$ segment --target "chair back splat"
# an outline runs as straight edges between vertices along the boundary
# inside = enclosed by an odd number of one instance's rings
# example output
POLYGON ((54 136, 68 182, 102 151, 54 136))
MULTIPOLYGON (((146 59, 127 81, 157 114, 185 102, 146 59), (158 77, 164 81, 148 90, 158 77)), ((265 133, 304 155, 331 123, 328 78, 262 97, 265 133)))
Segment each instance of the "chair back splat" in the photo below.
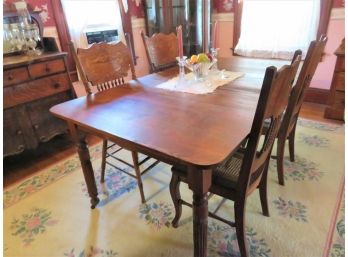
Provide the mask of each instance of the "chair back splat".
MULTIPOLYGON (((136 79, 134 66, 130 51, 124 43, 120 42, 115 44, 105 43, 98 43, 93 45, 86 49, 78 48, 76 52, 72 41, 69 46, 72 53, 81 79, 87 94, 91 94, 93 86, 98 91, 103 91, 120 86, 126 83, 126 78, 131 71, 131 79, 136 79)), ((154 160, 147 156, 144 156, 140 159, 137 152, 131 151, 132 157, 132 163, 122 157, 121 153, 123 148, 105 139, 103 139, 102 154, 101 174, 100 179, 102 184, 105 180, 105 175, 106 165, 110 166, 117 170, 122 172, 136 179, 137 181, 142 204, 146 202, 143 187, 141 175, 150 170, 160 162, 158 160, 154 160), (135 174, 129 173, 125 167, 133 169, 135 174), (146 163, 150 163, 146 168, 141 170, 141 166, 146 163)), ((127 44, 130 45, 128 34, 125 34, 127 44)))
POLYGON ((151 73, 160 71, 167 68, 175 66, 177 62, 176 58, 178 55, 178 47, 177 38, 174 33, 167 34, 161 33, 154 33, 151 37, 147 37, 142 31, 141 34, 147 55, 151 73))
POLYGON ((297 55, 291 66, 289 65, 284 66, 277 72, 276 67, 268 67, 266 71, 259 99, 253 123, 246 147, 245 154, 241 168, 240 176, 238 182, 238 187, 243 191, 248 189, 254 189, 254 184, 258 184, 261 178, 264 167, 268 162, 275 139, 279 131, 282 121, 284 111, 287 107, 290 93, 295 76, 301 59, 301 55, 297 55), (265 133, 264 129, 264 124, 266 120, 271 121, 265 133), (258 147, 259 145, 262 133, 265 135, 262 144, 262 148, 258 147))
POLYGON ((126 45, 122 41, 115 44, 105 43, 104 42, 91 45, 89 48, 79 48, 75 51, 72 41, 70 45, 81 79, 84 84, 87 93, 91 93, 91 87, 96 87, 98 91, 102 91, 121 85, 125 83, 125 79, 131 71, 132 79, 136 79, 135 71, 133 61, 131 57, 130 52, 126 45))
MULTIPOLYGON (((212 183, 209 189, 209 192, 230 200, 234 201, 234 210, 235 222, 231 221, 217 215, 218 208, 213 212, 208 212, 209 216, 219 220, 236 228, 236 233, 241 257, 248 257, 249 255, 247 248, 245 232, 245 207, 247 198, 255 189, 259 189, 262 212, 264 216, 269 216, 267 200, 267 178, 268 166, 272 148, 276 137, 277 137, 288 102, 291 89, 301 58, 301 53, 297 51, 291 65, 285 65, 279 71, 274 67, 268 67, 266 70, 257 106, 249 136, 241 143, 239 148, 231 153, 225 160, 216 167, 212 169, 212 183), (266 122, 269 126, 264 126, 266 122)), ((172 168, 172 178, 170 184, 170 190, 175 210, 175 216, 172 222, 173 227, 178 226, 182 211, 182 204, 193 206, 181 199, 180 192, 180 182, 188 183, 188 167, 178 165, 172 168)))
POLYGON ((290 161, 295 162, 295 136, 296 126, 300 110, 305 97, 305 93, 310 84, 320 60, 321 60, 324 49, 327 42, 327 36, 322 35, 319 40, 311 42, 305 59, 299 75, 295 85, 292 89, 291 92, 289 101, 278 136, 277 145, 277 166, 278 178, 279 184, 284 185, 284 170, 283 166, 284 158, 284 154, 286 142, 288 139, 289 145, 290 161))

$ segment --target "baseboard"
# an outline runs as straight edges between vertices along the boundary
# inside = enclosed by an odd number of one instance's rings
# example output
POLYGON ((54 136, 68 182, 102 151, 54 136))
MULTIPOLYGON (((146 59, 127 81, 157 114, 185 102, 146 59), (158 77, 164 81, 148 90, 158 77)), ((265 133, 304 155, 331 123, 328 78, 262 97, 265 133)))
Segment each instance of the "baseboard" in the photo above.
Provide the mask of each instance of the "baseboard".
POLYGON ((327 104, 329 93, 330 91, 326 89, 314 88, 311 87, 307 89, 304 101, 309 102, 311 102, 321 104, 327 104))

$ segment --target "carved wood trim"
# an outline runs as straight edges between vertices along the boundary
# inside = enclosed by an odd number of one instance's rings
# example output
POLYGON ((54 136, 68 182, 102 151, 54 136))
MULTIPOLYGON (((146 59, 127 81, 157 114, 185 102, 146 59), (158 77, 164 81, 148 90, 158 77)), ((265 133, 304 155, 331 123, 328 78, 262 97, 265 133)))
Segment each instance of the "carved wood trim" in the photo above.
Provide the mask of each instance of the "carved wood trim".
POLYGON ((67 60, 69 73, 72 72, 72 73, 76 73, 76 69, 75 62, 70 51, 69 47, 69 43, 71 39, 68 27, 62 5, 61 0, 49 0, 53 10, 53 15, 56 23, 58 35, 62 51, 68 52, 67 60))
POLYGON ((134 40, 132 27, 131 16, 129 10, 126 12, 123 6, 122 0, 118 0, 121 17, 122 21, 122 25, 124 34, 128 34, 129 36, 129 42, 126 42, 131 44, 127 46, 131 49, 131 52, 133 60, 135 66, 136 64, 136 60, 137 56, 135 55, 134 40))

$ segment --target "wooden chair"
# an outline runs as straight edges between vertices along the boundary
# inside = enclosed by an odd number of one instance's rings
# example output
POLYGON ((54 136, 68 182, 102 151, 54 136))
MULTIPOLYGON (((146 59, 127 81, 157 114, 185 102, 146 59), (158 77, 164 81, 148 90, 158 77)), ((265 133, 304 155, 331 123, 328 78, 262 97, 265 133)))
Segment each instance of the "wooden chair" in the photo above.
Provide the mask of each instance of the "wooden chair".
POLYGON ((295 157, 294 148, 296 126, 299 114, 304 98, 306 90, 309 86, 316 69, 321 59, 325 46, 327 42, 327 36, 322 35, 319 40, 311 42, 305 59, 298 78, 294 87, 293 87, 291 92, 288 106, 284 115, 284 118, 278 135, 277 146, 277 164, 278 180, 279 184, 284 185, 284 169, 283 165, 286 140, 288 140, 289 144, 290 161, 295 162, 295 157))
POLYGON ((174 33, 167 34, 159 33, 154 34, 150 37, 147 37, 142 31, 141 34, 145 48, 148 60, 150 67, 150 71, 151 73, 160 71, 170 67, 174 67, 177 63, 176 58, 178 55, 178 47, 177 38, 174 33))
MULTIPOLYGON (((98 91, 103 91, 115 87, 123 85, 130 69, 132 78, 132 79, 136 79, 136 77, 133 63, 128 47, 121 42, 114 44, 102 43, 94 44, 90 47, 86 49, 78 48, 76 52, 72 41, 69 46, 76 62, 77 68, 87 94, 91 94, 92 92, 91 88, 96 87, 98 91)), ((146 202, 143 190, 141 175, 148 171, 160 162, 158 161, 154 162, 141 172, 139 166, 150 160, 150 157, 146 157, 140 161, 137 152, 132 151, 132 164, 120 158, 116 155, 122 148, 113 143, 109 145, 107 140, 103 140, 101 175, 101 182, 104 182, 106 164, 107 164, 137 179, 139 189, 142 203, 146 202), (108 161, 108 158, 112 158, 117 161, 122 163, 134 169, 135 175, 130 173, 108 161)))
MULTIPOLYGON (((288 103, 290 90, 300 62, 300 57, 290 65, 283 66, 279 71, 274 67, 268 67, 266 71, 252 126, 250 134, 246 139, 246 143, 241 142, 241 146, 212 171, 212 184, 209 190, 210 193, 218 195, 230 200, 234 201, 235 221, 233 222, 220 217, 215 213, 209 212, 209 216, 228 224, 233 227, 236 227, 237 238, 241 256, 245 257, 249 255, 246 248, 245 229, 245 222, 244 217, 246 201, 247 197, 258 187, 259 191, 263 215, 269 216, 267 200, 267 173, 269 161, 273 144, 279 130, 284 112, 288 103), (267 133, 262 137, 264 122, 266 119, 270 120, 267 133)), ((186 167, 174 166, 172 169, 172 178, 170 184, 170 192, 175 208, 176 214, 171 224, 176 228, 182 212, 182 204, 192 206, 180 198, 180 182, 187 182, 188 171, 186 167)))

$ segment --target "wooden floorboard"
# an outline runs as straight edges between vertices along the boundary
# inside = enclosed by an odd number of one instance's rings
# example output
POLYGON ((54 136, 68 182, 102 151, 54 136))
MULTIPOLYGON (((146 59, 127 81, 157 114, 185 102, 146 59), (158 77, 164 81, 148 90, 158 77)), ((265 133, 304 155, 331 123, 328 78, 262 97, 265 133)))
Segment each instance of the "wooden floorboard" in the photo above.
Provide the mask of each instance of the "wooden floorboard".
MULTIPOLYGON (((25 152, 19 155, 4 158, 3 165, 4 172, 3 173, 3 183, 5 187, 13 184, 25 177, 30 176, 43 169, 76 153, 75 147, 73 143, 70 139, 69 135, 61 135, 56 137, 52 140, 39 146, 39 148, 35 150, 25 152)), ((340 124, 343 122, 323 118, 326 105, 311 103, 306 103, 303 104, 300 115, 301 117, 319 121, 340 124)), ((98 137, 88 137, 89 146, 102 141, 98 137)))

